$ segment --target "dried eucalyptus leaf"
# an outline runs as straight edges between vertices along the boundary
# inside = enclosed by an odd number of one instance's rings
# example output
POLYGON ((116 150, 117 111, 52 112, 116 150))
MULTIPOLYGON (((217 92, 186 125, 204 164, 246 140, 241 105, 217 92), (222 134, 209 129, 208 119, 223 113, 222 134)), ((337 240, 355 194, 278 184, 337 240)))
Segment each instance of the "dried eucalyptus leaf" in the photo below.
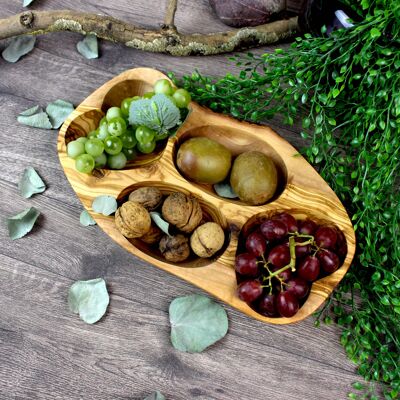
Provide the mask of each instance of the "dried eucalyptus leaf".
POLYGON ((233 199, 238 197, 236 193, 233 190, 233 189, 230 184, 226 182, 221 182, 223 183, 218 183, 213 186, 216 193, 221 197, 233 199))
POLYGON ((30 5, 34 0, 24 0, 23 3, 23 7, 26 7, 30 5))
POLYGON ((59 99, 49 104, 46 108, 46 111, 48 115, 53 128, 58 129, 64 122, 67 118, 74 110, 74 105, 69 102, 59 99))
POLYGON ((144 400, 166 400, 164 395, 162 395, 159 391, 155 391, 157 392, 154 392, 145 398, 144 400))
POLYGON ((33 127, 45 129, 52 129, 52 125, 46 112, 42 111, 42 110, 38 105, 24 111, 17 116, 17 121, 22 124, 33 127))
POLYGON ((112 214, 116 211, 118 207, 116 199, 114 197, 107 195, 100 195, 102 196, 97 196, 94 200, 92 204, 92 209, 97 213, 104 214, 102 215, 108 216, 112 214))
POLYGON ((205 296, 199 295, 193 295, 178 298, 172 301, 169 308, 169 313, 171 328, 171 341, 174 347, 181 351, 193 353, 202 351, 222 338, 226 335, 228 328, 228 320, 226 312, 221 306, 205 296))
POLYGON ((80 215, 80 221, 81 225, 85 226, 85 227, 93 225, 96 225, 96 222, 91 216, 88 212, 87 210, 83 210, 80 215))
POLYGON ((36 171, 33 167, 29 167, 24 170, 21 178, 18 184, 18 187, 22 196, 25 198, 30 198, 34 194, 41 193, 45 191, 46 187, 43 181, 36 171))
POLYGON ((166 234, 170 236, 169 229, 170 224, 162 218, 160 213, 156 212, 150 212, 150 215, 155 224, 166 234))
POLYGON ((9 237, 13 240, 21 238, 31 231, 40 213, 36 208, 31 207, 18 214, 7 219, 7 223, 9 235, 9 237))
POLYGON ((77 48, 78 52, 84 56, 85 58, 90 59, 98 58, 98 43, 97 36, 94 34, 87 34, 83 40, 77 43, 77 48))
POLYGON ((25 36, 20 36, 13 38, 7 48, 2 52, 2 58, 8 62, 13 63, 17 62, 22 56, 27 54, 34 48, 35 40, 36 42, 36 37, 29 35, 25 36))
POLYGON ((31 116, 38 113, 43 112, 43 109, 38 105, 35 106, 24 111, 19 114, 21 116, 31 116))
POLYGON ((100 320, 106 312, 109 302, 109 297, 105 281, 101 278, 85 281, 77 281, 70 287, 68 295, 68 302, 70 310, 74 313, 79 313, 80 318, 87 323, 92 324, 100 320))

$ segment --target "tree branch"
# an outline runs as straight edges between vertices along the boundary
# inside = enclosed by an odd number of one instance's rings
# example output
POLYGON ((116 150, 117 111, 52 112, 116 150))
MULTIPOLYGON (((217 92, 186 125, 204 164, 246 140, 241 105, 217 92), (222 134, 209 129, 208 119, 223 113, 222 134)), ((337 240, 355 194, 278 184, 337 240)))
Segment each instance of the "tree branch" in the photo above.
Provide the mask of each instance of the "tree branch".
POLYGON ((177 0, 168 0, 167 8, 164 21, 164 27, 162 28, 168 28, 176 31, 176 27, 174 23, 175 14, 177 9, 177 0))
MULTIPOLYGON (((165 53, 176 56, 203 55, 217 54, 274 43, 292 36, 297 32, 297 17, 286 20, 282 20, 263 25, 221 32, 205 34, 181 34, 174 30, 150 30, 142 27, 129 24, 112 17, 67 10, 57 11, 29 11, 0 20, 0 40, 15 36, 28 34, 37 35, 60 31, 70 31, 83 34, 94 33, 100 38, 124 44, 127 46, 147 51, 165 53)), ((173 22, 174 5, 177 1, 172 0, 169 4, 173 8, 168 20, 173 22)))

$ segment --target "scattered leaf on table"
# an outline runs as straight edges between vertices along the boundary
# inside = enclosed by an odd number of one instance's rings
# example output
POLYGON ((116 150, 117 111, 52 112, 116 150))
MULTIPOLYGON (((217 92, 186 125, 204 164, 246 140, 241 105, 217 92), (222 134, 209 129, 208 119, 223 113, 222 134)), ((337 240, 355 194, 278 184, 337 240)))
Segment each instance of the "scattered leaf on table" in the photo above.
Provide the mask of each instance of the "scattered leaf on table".
POLYGON ((155 224, 162 230, 165 234, 170 235, 169 232, 169 226, 170 224, 162 218, 160 213, 156 212, 150 212, 150 215, 155 224))
POLYGON ((31 207, 18 214, 7 219, 7 224, 9 233, 9 237, 13 240, 21 238, 31 231, 40 213, 36 208, 31 207))
POLYGON ((226 182, 221 182, 223 183, 218 183, 213 186, 215 191, 220 197, 229 198, 233 199, 238 197, 236 193, 233 190, 233 189, 230 184, 226 182))
POLYGON ((7 48, 2 52, 2 58, 8 62, 13 63, 17 62, 22 56, 28 54, 34 47, 36 39, 34 36, 26 35, 28 36, 20 36, 13 38, 7 48))
POLYGON ((17 121, 22 124, 33 127, 45 129, 52 129, 52 125, 46 112, 42 111, 42 110, 38 105, 24 111, 17 116, 17 121))
POLYGON ((165 400, 165 396, 163 395, 158 391, 154 392, 145 398, 144 400, 165 400))
POLYGON ((77 281, 70 287, 68 295, 68 302, 70 310, 74 313, 77 313, 84 322, 92 324, 100 320, 106 311, 109 303, 109 296, 104 279, 100 278, 84 281, 77 281))
POLYGON ((222 338, 226 335, 228 328, 228 319, 225 310, 219 305, 206 296, 198 295, 193 295, 178 298, 172 301, 169 308, 169 313, 171 328, 171 340, 174 347, 181 351, 193 353, 202 351, 222 338))
POLYGON ((23 7, 26 7, 30 5, 34 0, 23 0, 23 7))
POLYGON ((98 43, 97 36, 94 34, 87 34, 83 40, 77 43, 77 48, 78 52, 84 56, 85 58, 90 59, 98 58, 98 43))
POLYGON ((49 104, 46 108, 46 111, 48 115, 53 128, 58 129, 64 122, 74 109, 74 105, 69 102, 59 99, 49 104))
POLYGON ((18 184, 18 187, 22 196, 25 198, 30 198, 34 194, 41 193, 45 191, 46 187, 43 181, 36 171, 33 167, 29 167, 24 170, 21 178, 18 184))
POLYGON ((114 197, 107 195, 100 195, 102 196, 97 196, 94 200, 92 204, 92 209, 97 213, 104 214, 102 215, 108 216, 112 214, 116 211, 118 207, 116 199, 114 197))
POLYGON ((96 222, 91 216, 88 212, 87 210, 83 210, 80 215, 80 221, 81 225, 86 226, 96 225, 96 222))

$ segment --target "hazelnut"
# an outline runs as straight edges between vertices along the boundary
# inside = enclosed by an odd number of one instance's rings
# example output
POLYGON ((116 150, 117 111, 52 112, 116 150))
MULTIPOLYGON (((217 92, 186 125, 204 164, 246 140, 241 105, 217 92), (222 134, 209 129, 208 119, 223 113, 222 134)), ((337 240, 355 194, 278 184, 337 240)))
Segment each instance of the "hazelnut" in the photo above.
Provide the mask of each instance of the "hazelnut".
POLYGON ((163 233, 155 224, 151 224, 150 230, 141 237, 140 236, 140 240, 148 244, 153 244, 159 242, 163 234, 163 233))
POLYGON ((162 197, 163 197, 161 192, 158 188, 154 187, 142 187, 137 189, 130 193, 129 197, 129 201, 133 201, 140 204, 148 210, 150 211, 154 210, 160 206, 162 202, 162 197))
POLYGON ((183 234, 179 234, 175 236, 169 236, 167 235, 163 236, 159 244, 160 251, 166 260, 173 262, 180 262, 185 260, 189 257, 190 253, 190 249, 188 240, 189 239, 182 235, 183 234))
POLYGON ((122 206, 118 208, 115 214, 115 224, 118 229, 125 237, 130 238, 137 238, 142 236, 147 233, 150 229, 151 225, 151 218, 149 212, 141 205, 135 202, 131 201, 126 201, 122 206))
POLYGON ((207 222, 196 229, 191 236, 190 241, 190 245, 194 253, 198 256, 202 258, 206 258, 210 257, 220 250, 224 244, 225 238, 224 232, 220 225, 214 222, 207 222))
POLYGON ((164 202, 162 208, 162 214, 164 219, 171 224, 176 226, 180 230, 184 232, 192 232, 200 223, 203 216, 201 207, 199 201, 195 198, 179 192, 175 192, 168 196, 164 202))

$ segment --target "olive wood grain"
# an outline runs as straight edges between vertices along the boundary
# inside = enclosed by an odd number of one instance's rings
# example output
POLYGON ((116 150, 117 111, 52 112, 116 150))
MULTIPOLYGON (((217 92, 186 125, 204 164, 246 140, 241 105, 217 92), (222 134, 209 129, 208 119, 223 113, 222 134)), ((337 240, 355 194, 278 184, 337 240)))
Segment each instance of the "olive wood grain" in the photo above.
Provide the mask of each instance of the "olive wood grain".
POLYGON ((136 161, 130 163, 127 169, 117 171, 105 169, 96 171, 91 175, 82 174, 75 170, 74 161, 66 156, 66 143, 95 129, 106 108, 112 105, 119 105, 124 97, 144 94, 159 78, 167 78, 161 72, 148 68, 136 68, 123 73, 103 85, 81 103, 64 123, 58 136, 58 151, 61 164, 70 183, 84 205, 102 229, 115 241, 131 253, 156 266, 188 281, 248 315, 259 320, 275 324, 286 324, 299 321, 311 315, 326 299, 348 270, 355 251, 355 234, 350 220, 342 204, 330 187, 293 147, 268 127, 237 121, 229 117, 217 114, 192 102, 189 115, 176 134, 158 148, 155 154, 141 157, 136 161), (348 252, 343 264, 336 272, 313 283, 309 297, 296 315, 290 318, 270 318, 260 315, 237 297, 236 290, 237 285, 234 263, 239 233, 247 221, 286 210, 298 218, 310 217, 320 222, 330 222, 342 230, 347 240, 348 252), (220 223, 225 230, 227 240, 221 254, 211 259, 195 259, 178 265, 167 262, 151 248, 127 239, 116 229, 113 216, 108 217, 94 213, 90 206, 96 196, 109 194, 120 200, 127 196, 133 188, 141 186, 157 186, 165 193, 177 190, 194 195, 199 199, 208 217, 220 223), (219 198, 209 186, 196 184, 185 179, 178 171, 175 165, 175 157, 178 145, 184 140, 198 135, 208 136, 226 146, 235 155, 248 150, 258 150, 270 155, 278 168, 281 182, 276 197, 266 205, 250 206, 238 201, 219 198))

